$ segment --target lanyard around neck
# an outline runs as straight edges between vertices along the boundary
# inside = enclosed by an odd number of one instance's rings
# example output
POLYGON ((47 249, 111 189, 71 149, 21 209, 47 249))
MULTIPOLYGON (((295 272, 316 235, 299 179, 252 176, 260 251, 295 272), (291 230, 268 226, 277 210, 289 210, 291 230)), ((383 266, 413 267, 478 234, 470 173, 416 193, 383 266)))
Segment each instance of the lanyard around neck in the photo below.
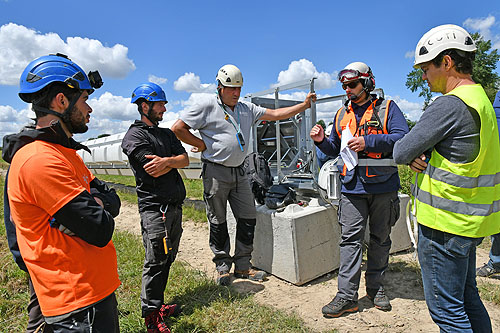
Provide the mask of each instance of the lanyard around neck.
POLYGON ((240 116, 239 112, 237 113, 238 115, 237 127, 233 119, 229 113, 228 113, 226 109, 225 110, 226 105, 222 103, 222 104, 219 103, 223 111, 225 116, 225 120, 231 123, 234 128, 238 133, 241 132, 240 120, 240 116))

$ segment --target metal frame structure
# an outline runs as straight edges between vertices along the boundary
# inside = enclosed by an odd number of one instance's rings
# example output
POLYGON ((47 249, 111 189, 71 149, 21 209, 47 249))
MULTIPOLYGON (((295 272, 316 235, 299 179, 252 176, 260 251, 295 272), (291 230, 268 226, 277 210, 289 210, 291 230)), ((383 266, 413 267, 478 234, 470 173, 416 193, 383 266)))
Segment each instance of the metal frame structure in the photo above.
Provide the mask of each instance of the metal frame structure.
MULTIPOLYGON (((279 183, 285 183, 298 189, 317 190, 317 180, 319 171, 317 167, 315 145, 308 132, 316 123, 316 105, 340 100, 347 101, 346 94, 317 99, 305 112, 303 116, 300 114, 286 120, 271 122, 259 121, 253 128, 253 151, 265 154, 272 172, 279 183), (291 124, 295 131, 292 135, 283 132, 282 126, 291 124), (261 149, 267 146, 273 146, 277 148, 271 154, 261 149), (264 131, 274 133, 274 137, 266 137, 264 131), (287 142, 298 143, 298 147, 291 147, 287 142), (274 131, 268 130, 274 123, 274 131), (268 144, 274 141, 275 144, 268 144), (282 148, 286 149, 283 153, 282 148)), ((288 90, 306 88, 311 92, 315 92, 314 84, 316 77, 276 87, 270 89, 245 95, 245 99, 255 104, 268 108, 277 108, 290 106, 301 103, 302 101, 279 99, 279 93, 288 90), (271 94, 274 98, 264 97, 271 94)), ((374 90, 380 97, 384 97, 383 89, 374 90)))

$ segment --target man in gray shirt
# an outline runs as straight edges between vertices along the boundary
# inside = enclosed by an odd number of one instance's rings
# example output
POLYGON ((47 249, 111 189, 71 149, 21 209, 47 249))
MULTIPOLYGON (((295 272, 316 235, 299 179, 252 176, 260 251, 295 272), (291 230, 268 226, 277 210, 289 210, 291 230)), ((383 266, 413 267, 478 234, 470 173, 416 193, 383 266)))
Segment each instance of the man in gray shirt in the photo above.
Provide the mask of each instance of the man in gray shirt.
POLYGON ((481 243, 483 237, 499 232, 497 203, 500 198, 499 193, 492 190, 500 183, 496 175, 500 174, 500 167, 495 159, 500 155, 498 130, 492 106, 481 85, 475 83, 472 78, 473 64, 476 46, 469 33, 457 25, 442 25, 430 30, 420 39, 415 52, 415 67, 423 71, 422 79, 428 82, 431 91, 442 93, 425 111, 413 129, 394 145, 393 157, 397 164, 410 164, 411 169, 417 172, 416 180, 412 187, 413 207, 418 223, 418 253, 426 302, 431 316, 442 332, 491 332, 491 320, 479 296, 475 278, 476 262, 476 246, 481 243))
POLYGON ((252 126, 259 120, 272 121, 286 119, 306 110, 316 98, 315 93, 309 93, 302 103, 293 106, 273 110, 260 107, 251 103, 239 101, 243 79, 240 71, 235 65, 225 65, 219 70, 216 78, 218 83, 217 95, 201 106, 181 113, 180 118, 171 128, 180 140, 193 146, 193 151, 202 153, 203 168, 202 174, 207 215, 210 227, 210 247, 214 254, 214 261, 218 274, 217 281, 218 285, 229 285, 231 281, 229 273, 234 262, 235 267, 234 276, 238 278, 246 278, 256 281, 264 281, 265 273, 251 267, 251 257, 256 219, 255 203, 243 165, 248 149, 252 126), (230 244, 226 219, 228 200, 236 220, 236 237, 234 258, 230 256, 230 244), (190 129, 199 130, 201 139, 191 134, 190 129))

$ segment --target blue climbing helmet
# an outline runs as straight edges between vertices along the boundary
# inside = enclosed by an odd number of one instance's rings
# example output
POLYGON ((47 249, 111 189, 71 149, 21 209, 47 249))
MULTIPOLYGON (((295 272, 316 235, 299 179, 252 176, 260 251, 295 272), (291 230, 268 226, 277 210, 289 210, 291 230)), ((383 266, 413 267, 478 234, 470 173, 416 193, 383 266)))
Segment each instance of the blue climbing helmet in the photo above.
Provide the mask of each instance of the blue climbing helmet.
POLYGON ((52 83, 59 82, 66 83, 68 87, 80 90, 87 90, 89 95, 96 89, 101 87, 103 83, 98 71, 90 72, 86 75, 82 68, 72 61, 64 54, 58 53, 40 57, 29 63, 23 72, 20 79, 20 88, 19 95, 22 100, 28 103, 32 103, 36 93, 52 83))
POLYGON ((162 88, 158 85, 154 83, 149 82, 140 85, 134 90, 132 94, 131 103, 136 103, 139 99, 143 98, 149 102, 157 102, 162 101, 167 102, 165 93, 162 88))

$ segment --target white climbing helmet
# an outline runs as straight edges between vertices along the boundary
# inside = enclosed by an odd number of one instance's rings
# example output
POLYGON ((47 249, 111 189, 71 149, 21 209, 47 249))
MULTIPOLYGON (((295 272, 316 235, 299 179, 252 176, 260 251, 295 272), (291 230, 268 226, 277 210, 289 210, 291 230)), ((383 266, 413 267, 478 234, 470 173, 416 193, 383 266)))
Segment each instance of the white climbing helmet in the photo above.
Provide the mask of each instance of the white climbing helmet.
POLYGON ((231 64, 228 64, 221 67, 217 73, 216 80, 220 82, 223 86, 228 87, 241 87, 243 84, 243 78, 240 70, 235 66, 231 64))
POLYGON ((475 43, 468 32, 466 30, 459 26, 451 24, 445 24, 433 28, 422 36, 416 47, 415 54, 414 67, 418 68, 420 64, 433 60, 437 56, 443 51, 449 49, 456 49, 468 52, 475 52, 477 49, 475 43))
POLYGON ((348 64, 344 69, 340 71, 338 75, 338 79, 342 84, 345 83, 357 80, 361 81, 365 89, 368 92, 372 91, 375 87, 375 78, 369 66, 362 62, 353 62, 348 64))

